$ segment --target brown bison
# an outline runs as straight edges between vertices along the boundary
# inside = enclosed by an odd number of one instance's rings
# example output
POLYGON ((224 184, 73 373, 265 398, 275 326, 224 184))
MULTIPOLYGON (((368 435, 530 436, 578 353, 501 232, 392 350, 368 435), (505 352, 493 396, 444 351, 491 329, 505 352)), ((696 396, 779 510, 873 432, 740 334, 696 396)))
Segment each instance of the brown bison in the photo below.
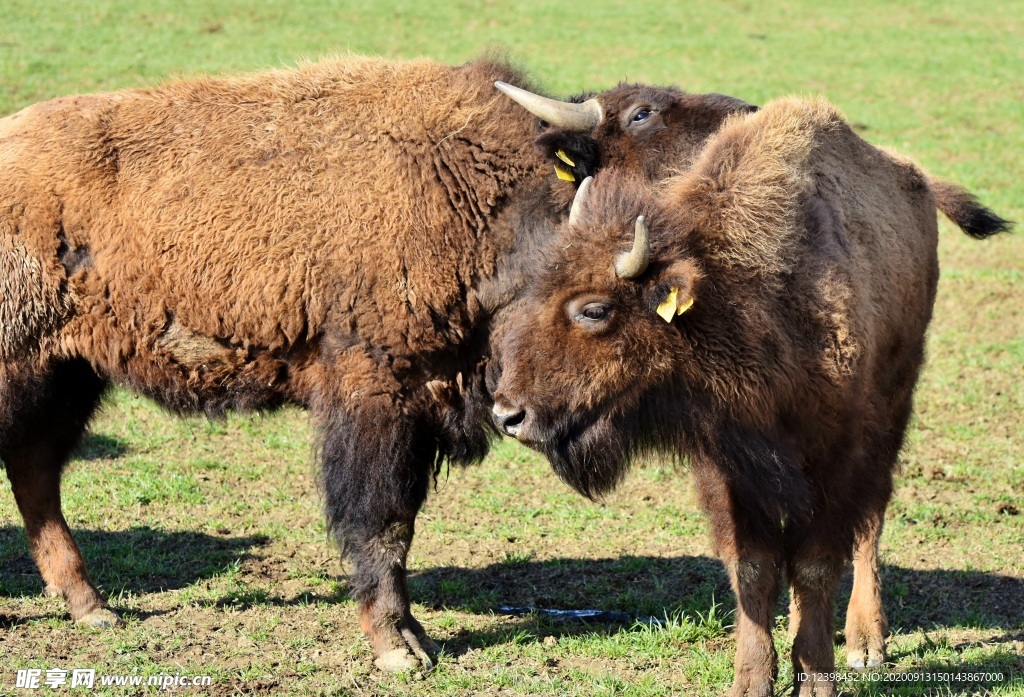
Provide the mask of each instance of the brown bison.
MULTIPOLYGON (((330 530, 351 562, 360 623, 371 641, 378 666, 390 670, 429 664, 434 645, 410 612, 405 566, 417 513, 441 460, 468 464, 484 455, 491 431, 482 374, 489 321, 517 291, 522 277, 518 256, 537 247, 564 216, 576 185, 556 178, 550 167, 572 156, 532 149, 538 122, 493 89, 493 81, 524 82, 510 67, 486 60, 452 68, 434 63, 345 58, 251 76, 174 82, 154 89, 64 98, 33 106, 0 121, 0 453, 47 589, 66 598, 73 619, 99 627, 118 623, 92 582, 61 512, 60 474, 109 383, 122 385, 179 412, 270 409, 288 402, 309 408, 320 435, 321 480, 330 530)), ((547 118, 540 134, 598 133, 605 118, 592 119, 593 104, 544 102, 547 118)), ((747 107, 740 101, 713 97, 702 133, 711 134, 729 112, 747 107)), ((627 89, 596 101, 611 115, 630 99, 627 89)), ((600 160, 631 166, 617 143, 600 160)))
MULTIPOLYGON (((790 624, 798 694, 834 695, 832 605, 835 588, 856 540, 877 540, 912 402, 938 277, 936 195, 957 223, 978 238, 1008 227, 960 188, 930 179, 912 163, 863 142, 828 103, 788 98, 771 103, 756 113, 732 117, 708 143, 689 170, 657 187, 611 168, 580 189, 568 223, 536 259, 538 273, 495 339, 494 417, 505 432, 546 454, 561 477, 585 495, 596 496, 616 485, 633 457, 658 451, 686 454, 710 522, 715 548, 727 568, 738 602, 734 695, 770 695, 778 664, 770 633, 783 570, 792 588, 790 624)), ((848 617, 848 640, 861 651, 866 617, 848 617)))
MULTIPOLYGON (((722 95, 691 95, 675 89, 626 84, 597 96, 582 95, 573 99, 581 103, 579 110, 565 114, 563 104, 498 83, 500 88, 541 119, 545 127, 536 142, 554 164, 560 178, 578 182, 610 163, 655 182, 689 168, 700 147, 721 124, 723 112, 752 113, 758 108, 722 95), (545 118, 559 121, 561 127, 546 126, 545 118)), ((854 582, 846 617, 846 646, 848 666, 858 670, 876 667, 884 661, 887 623, 882 603, 882 592, 878 567, 878 548, 883 522, 881 515, 856 531, 853 554, 854 582)), ((1001 224, 986 208, 974 204, 959 188, 934 179, 930 182, 939 208, 971 235, 984 237, 1001 224)))

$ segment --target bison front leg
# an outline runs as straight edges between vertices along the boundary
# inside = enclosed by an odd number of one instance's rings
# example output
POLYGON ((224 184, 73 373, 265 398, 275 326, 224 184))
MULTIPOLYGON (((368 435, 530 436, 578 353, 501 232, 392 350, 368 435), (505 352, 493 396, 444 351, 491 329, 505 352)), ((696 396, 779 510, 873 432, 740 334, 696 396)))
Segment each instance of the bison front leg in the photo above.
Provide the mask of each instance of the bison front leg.
POLYGON ((414 521, 427 492, 435 453, 433 441, 419 433, 414 418, 404 414, 389 394, 378 394, 332 415, 323 423, 323 481, 329 525, 352 569, 353 594, 357 601, 360 626, 372 644, 376 667, 393 672, 432 666, 434 655, 440 650, 411 614, 405 564, 414 534, 414 521))
POLYGON ((376 667, 388 671, 402 671, 421 667, 427 669, 433 667, 433 661, 440 649, 411 613, 409 595, 406 580, 406 558, 412 539, 412 520, 406 523, 398 522, 349 554, 357 571, 355 581, 360 627, 372 643, 376 667))
POLYGON ((783 559, 779 525, 772 519, 759 513, 760 507, 756 502, 743 500, 743 495, 728 483, 727 479, 716 466, 705 463, 695 463, 694 471, 702 507, 709 516, 716 553, 726 566, 737 601, 735 678, 731 694, 735 697, 771 697, 777 672, 777 657, 771 633, 783 559))
POLYGON ((773 686, 777 673, 777 656, 772 639, 771 631, 773 622, 775 601, 779 591, 779 575, 781 558, 765 549, 739 554, 722 554, 737 600, 735 677, 732 692, 733 697, 770 697, 773 693, 773 686))

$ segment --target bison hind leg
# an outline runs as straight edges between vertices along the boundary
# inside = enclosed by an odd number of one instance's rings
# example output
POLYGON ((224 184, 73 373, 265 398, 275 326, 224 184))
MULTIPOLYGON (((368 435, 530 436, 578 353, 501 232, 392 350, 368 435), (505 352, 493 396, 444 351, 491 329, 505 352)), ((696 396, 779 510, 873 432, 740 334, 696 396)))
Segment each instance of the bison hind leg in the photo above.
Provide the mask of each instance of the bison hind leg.
POLYGON ((74 360, 55 364, 42 369, 9 363, 0 365, 0 459, 4 464, 18 508, 23 518, 29 545, 50 595, 59 595, 67 600, 72 619, 98 628, 116 625, 121 622, 108 607, 88 575, 84 559, 73 539, 61 509, 60 484, 62 471, 71 453, 78 444, 107 384, 84 360, 74 360))
POLYGON ((885 638, 887 631, 887 622, 882 603, 882 594, 878 555, 878 548, 885 514, 883 509, 872 513, 864 529, 859 531, 854 549, 854 583, 847 611, 844 633, 848 667, 858 671, 876 668, 884 663, 886 655, 885 638))

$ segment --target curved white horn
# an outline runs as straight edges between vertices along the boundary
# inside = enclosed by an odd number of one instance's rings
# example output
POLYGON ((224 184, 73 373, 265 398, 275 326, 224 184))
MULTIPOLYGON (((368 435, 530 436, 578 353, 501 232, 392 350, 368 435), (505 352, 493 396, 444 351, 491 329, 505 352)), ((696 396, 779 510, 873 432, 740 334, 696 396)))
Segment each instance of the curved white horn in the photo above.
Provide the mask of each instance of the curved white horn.
POLYGON ((616 261, 615 268, 617 276, 624 279, 631 279, 640 276, 647 268, 649 261, 650 250, 649 233, 644 216, 640 216, 636 219, 634 242, 631 250, 620 255, 616 261))
POLYGON ((577 223, 589 190, 593 180, 593 176, 587 176, 580 185, 575 195, 570 211, 568 220, 571 225, 577 223))
POLYGON ((602 122, 604 116, 603 110, 597 100, 592 98, 580 104, 555 100, 538 95, 501 81, 494 82, 497 88, 532 114, 555 126, 575 131, 590 131, 602 122))

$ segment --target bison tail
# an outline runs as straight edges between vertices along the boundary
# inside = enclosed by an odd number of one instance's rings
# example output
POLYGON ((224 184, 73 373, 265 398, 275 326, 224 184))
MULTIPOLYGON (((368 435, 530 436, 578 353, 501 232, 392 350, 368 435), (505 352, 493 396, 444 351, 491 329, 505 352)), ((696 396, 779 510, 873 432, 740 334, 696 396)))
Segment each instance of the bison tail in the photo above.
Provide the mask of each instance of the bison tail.
POLYGON ((1002 218, 981 204, 973 194, 961 186, 936 178, 930 178, 929 183, 935 195, 938 209, 964 232, 975 239, 984 239, 1001 232, 1008 232, 1014 223, 1002 218))

